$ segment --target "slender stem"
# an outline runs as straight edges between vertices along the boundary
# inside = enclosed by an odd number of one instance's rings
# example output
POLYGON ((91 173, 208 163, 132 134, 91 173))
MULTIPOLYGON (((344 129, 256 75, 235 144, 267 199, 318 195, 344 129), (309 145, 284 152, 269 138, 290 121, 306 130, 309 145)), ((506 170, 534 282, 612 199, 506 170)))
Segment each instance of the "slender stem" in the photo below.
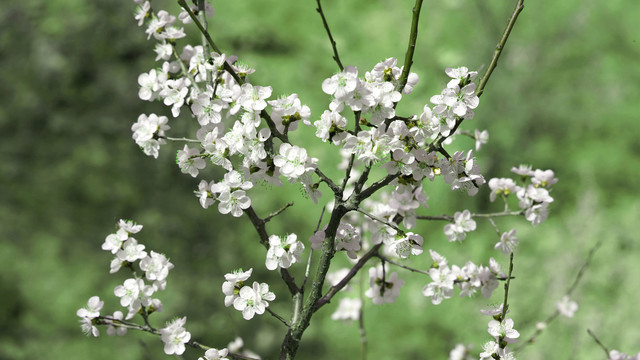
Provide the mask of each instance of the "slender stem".
POLYGON ((327 33, 333 49, 333 54, 334 52, 333 58, 337 64, 341 72, 344 68, 340 60, 337 48, 336 43, 332 35, 328 24, 322 9, 320 0, 316 0, 317 4, 317 8, 316 10, 321 16, 323 23, 325 29, 327 33))
MULTIPOLYGON (((198 11, 201 19, 201 23, 203 24, 204 31, 202 34, 202 41, 205 59, 207 59, 211 56, 210 51, 209 45, 206 36, 203 34, 208 33, 208 23, 206 13, 205 4, 205 0, 198 0, 198 11)), ((206 70, 206 83, 211 85, 212 81, 212 74, 211 70, 206 70)))
POLYGON ((368 179, 371 169, 371 165, 367 165, 364 170, 362 174, 358 180, 355 185, 354 192, 355 193, 357 194, 361 192, 362 188, 365 184, 368 179))
POLYGON ((289 327, 290 325, 285 319, 273 311, 268 307, 266 307, 266 311, 281 322, 286 326, 289 327))
MULTIPOLYGON (((162 335, 160 331, 150 327, 127 321, 113 318, 108 316, 99 316, 97 319, 100 325, 110 325, 116 327, 121 327, 126 328, 132 330, 136 330, 146 332, 158 336, 162 335)), ((203 350, 207 350, 213 348, 193 340, 190 341, 185 344, 191 347, 203 350)), ((243 355, 235 353, 228 353, 227 357, 236 360, 256 360, 255 358, 247 357, 243 355)))
POLYGON ((410 69, 413 63, 413 58, 415 49, 418 30, 418 25, 420 12, 423 0, 416 0, 415 4, 412 11, 413 13, 411 28, 408 47, 405 56, 403 70, 396 86, 396 91, 402 92, 406 84, 410 71, 410 69))
MULTIPOLYGON (((472 213, 470 217, 483 218, 503 217, 508 216, 516 216, 523 215, 524 211, 506 211, 494 213, 472 213)), ((449 215, 433 216, 418 215, 416 218, 422 220, 433 220, 454 221, 454 217, 449 215)))
POLYGON ((377 256, 379 249, 382 244, 378 244, 373 247, 364 255, 358 261, 345 277, 337 284, 331 287, 327 293, 321 298, 317 301, 316 309, 320 308, 331 301, 332 297, 346 286, 348 283, 357 273, 365 264, 365 263, 373 257, 377 256))
POLYGON ((292 202, 290 202, 286 204, 281 208, 275 212, 263 219, 264 223, 265 223, 269 222, 272 218, 280 214, 286 210, 288 208, 294 205, 294 203, 292 202))
POLYGON ((500 318, 500 322, 504 321, 506 314, 508 310, 508 295, 510 286, 510 282, 512 277, 513 265, 513 259, 514 255, 512 251, 510 254, 510 258, 509 269, 506 282, 504 285, 505 293, 502 312, 500 318))
POLYGON ((500 39, 497 45, 490 63, 487 69, 484 74, 480 80, 475 92, 476 96, 481 96, 488 81, 493 72, 497 65, 500 56, 507 42, 509 36, 518 16, 524 7, 524 0, 518 0, 514 10, 500 39))
POLYGON ((416 269, 396 262, 378 253, 377 257, 378 257, 383 261, 396 266, 403 268, 412 272, 421 273, 419 274, 429 275, 429 272, 427 271, 416 269))
POLYGON ((373 220, 381 223, 396 230, 399 233, 403 233, 403 230, 402 230, 397 226, 382 219, 366 212, 360 208, 359 208, 355 211, 359 212, 373 220))
MULTIPOLYGON (((185 0, 177 0, 177 2, 187 13, 191 18, 202 34, 205 38, 208 43, 218 54, 222 54, 221 50, 218 47, 215 43, 205 27, 203 25, 198 18, 193 12, 188 5, 185 0)), ((230 65, 225 60, 224 66, 226 71, 230 73, 239 84, 243 84, 244 82, 233 70, 230 65)))
POLYGON ((184 138, 177 138, 165 136, 161 136, 159 137, 170 141, 181 141, 197 143, 201 143, 201 141, 196 139, 191 139, 183 137, 184 138))
POLYGON ((586 329, 589 334, 600 347, 605 351, 607 358, 609 358, 610 351, 608 349, 596 336, 590 329, 586 329))
POLYGON ((341 190, 339 186, 336 184, 328 177, 318 168, 317 169, 316 167, 315 172, 317 174, 321 181, 326 183, 335 195, 341 194, 341 190))
POLYGON ((176 49, 174 42, 170 42, 173 52, 174 56, 179 64, 183 75, 187 77, 199 93, 201 92, 201 89, 200 89, 191 73, 189 73, 189 72, 185 65, 183 61, 179 56, 176 49))

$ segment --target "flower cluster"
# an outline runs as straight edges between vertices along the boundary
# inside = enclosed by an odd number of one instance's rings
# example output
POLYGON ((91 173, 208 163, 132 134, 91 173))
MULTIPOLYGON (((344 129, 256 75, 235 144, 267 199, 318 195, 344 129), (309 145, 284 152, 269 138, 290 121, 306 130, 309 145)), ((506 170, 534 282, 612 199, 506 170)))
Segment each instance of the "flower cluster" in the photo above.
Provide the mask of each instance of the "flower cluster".
POLYGON ((482 346, 483 350, 480 354, 480 360, 489 360, 493 359, 506 360, 515 360, 515 355, 508 347, 509 344, 518 342, 520 335, 518 331, 514 329, 514 323, 512 319, 504 317, 508 311, 503 314, 503 304, 480 311, 484 314, 492 317, 488 324, 488 333, 494 338, 482 346))
POLYGON ((288 234, 285 238, 275 235, 271 235, 269 238, 269 244, 270 246, 266 256, 266 267, 270 270, 274 270, 278 268, 288 268, 293 264, 300 261, 301 254, 304 250, 304 244, 297 240, 296 234, 288 234))
POLYGON ((382 266, 378 265, 369 269, 369 288, 364 294, 371 299, 374 304, 379 305, 386 303, 393 303, 399 295, 400 290, 404 285, 404 280, 400 279, 395 272, 387 276, 386 271, 386 265, 382 266))
POLYGON ((515 181, 509 178, 491 178, 488 184, 491 191, 489 200, 494 201, 498 195, 506 201, 510 194, 515 193, 518 199, 518 205, 527 220, 531 222, 534 227, 546 220, 548 216, 548 206, 555 200, 550 195, 550 187, 558 181, 552 170, 542 170, 538 169, 534 170, 529 166, 521 165, 510 170, 521 177, 522 186, 517 185, 515 181))
POLYGON ((476 230, 476 223, 471 217, 469 210, 465 210, 462 212, 456 212, 454 215, 454 223, 445 225, 444 228, 444 233, 449 241, 463 241, 466 237, 466 233, 476 230))
POLYGON ((501 271, 499 266, 495 260, 491 258, 488 267, 483 266, 479 266, 469 261, 462 267, 455 265, 449 266, 446 259, 435 251, 429 250, 433 260, 433 264, 429 271, 429 275, 432 281, 423 288, 422 294, 431 299, 432 304, 437 305, 441 303, 443 299, 449 299, 453 296, 454 285, 460 289, 460 296, 472 296, 478 289, 485 298, 489 298, 498 285, 498 278, 503 279, 507 276, 501 271))
POLYGON ((241 311, 245 320, 253 318, 255 314, 263 314, 269 305, 268 301, 275 301, 275 294, 269 291, 269 284, 263 283, 253 282, 252 286, 247 286, 243 284, 250 278, 253 268, 245 272, 241 269, 225 275, 225 281, 222 286, 222 290, 225 296, 225 306, 230 307, 232 304, 236 310, 241 311))
POLYGON ((118 285, 114 290, 114 294, 119 297, 121 306, 129 308, 126 319, 130 319, 143 307, 149 307, 149 311, 158 311, 163 307, 159 299, 151 298, 157 290, 164 290, 169 272, 174 266, 164 255, 153 251, 147 252, 144 245, 140 244, 131 235, 136 234, 142 229, 142 225, 138 225, 130 221, 120 220, 118 224, 118 230, 105 238, 102 249, 115 255, 110 266, 110 273, 118 272, 123 266, 133 269, 134 262, 139 261, 139 267, 144 273, 144 278, 133 277, 125 280, 122 285, 118 285))

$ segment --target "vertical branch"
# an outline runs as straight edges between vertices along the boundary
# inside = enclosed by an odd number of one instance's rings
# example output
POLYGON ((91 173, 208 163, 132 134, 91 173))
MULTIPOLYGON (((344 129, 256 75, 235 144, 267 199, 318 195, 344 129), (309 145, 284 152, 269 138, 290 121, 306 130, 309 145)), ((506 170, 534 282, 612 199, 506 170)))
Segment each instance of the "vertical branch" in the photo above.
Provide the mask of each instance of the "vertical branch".
POLYGON ((422 0, 417 0, 413 8, 413 13, 411 29, 407 51, 406 51, 403 69, 400 78, 396 87, 396 91, 402 92, 406 84, 410 71, 410 69, 413 63, 413 56, 414 54, 417 36, 419 16, 422 4, 422 0))
POLYGON ((493 71, 496 67, 500 56, 506 44, 507 40, 520 12, 524 9, 524 0, 518 0, 514 10, 502 35, 500 40, 497 45, 490 63, 487 69, 484 74, 480 80, 477 88, 475 92, 476 96, 481 96, 488 81, 493 71))
MULTIPOLYGON (((210 50, 208 42, 206 37, 203 33, 208 33, 208 24, 205 6, 205 0, 198 0, 198 8, 199 14, 204 30, 201 36, 202 40, 205 61, 208 61, 210 54, 210 50)), ((207 70, 206 79, 206 83, 211 85, 212 81, 212 75, 211 70, 207 70)))
POLYGON ((508 310, 508 296, 510 285, 510 281, 512 276, 513 266, 513 252, 510 253, 510 258, 509 269, 507 279, 505 285, 504 284, 505 293, 502 312, 500 318, 501 323, 505 319, 507 310, 508 310))
POLYGON ((336 197, 336 204, 327 227, 317 270, 312 282, 308 297, 296 322, 292 324, 283 341, 281 348, 280 358, 289 360, 294 359, 302 337, 302 335, 310 323, 311 318, 316 309, 316 305, 321 296, 325 278, 329 268, 331 260, 335 253, 335 237, 341 219, 348 211, 342 200, 336 197))
POLYGON ((328 24, 322 9, 320 0, 316 0, 317 4, 317 8, 316 11, 320 14, 325 28, 332 46, 333 52, 334 53, 333 58, 337 64, 341 72, 344 68, 339 57, 335 40, 334 40, 332 35, 328 24))

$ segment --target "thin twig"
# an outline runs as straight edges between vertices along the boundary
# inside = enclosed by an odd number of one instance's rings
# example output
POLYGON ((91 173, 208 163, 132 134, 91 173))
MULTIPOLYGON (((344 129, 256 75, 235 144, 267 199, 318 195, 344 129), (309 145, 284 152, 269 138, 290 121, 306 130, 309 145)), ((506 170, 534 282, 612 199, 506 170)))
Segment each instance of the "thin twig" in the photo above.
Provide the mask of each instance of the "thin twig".
POLYGON ((496 67, 500 56, 507 42, 509 36, 518 16, 524 7, 524 0, 518 0, 514 10, 502 35, 500 40, 497 45, 490 63, 487 69, 482 77, 479 82, 475 92, 476 96, 481 96, 488 81, 492 73, 496 67))
POLYGON ((510 254, 510 258, 509 269, 506 282, 504 286, 505 292, 504 300, 503 305, 502 312, 500 316, 500 322, 504 321, 506 314, 508 310, 508 296, 512 274, 513 268, 513 259, 514 255, 512 251, 510 254))
POLYGON ((331 43, 333 50, 333 54, 334 52, 333 58, 337 64, 341 72, 344 68, 340 60, 336 44, 332 35, 328 24, 322 9, 320 0, 316 0, 317 4, 317 8, 316 10, 321 16, 323 22, 324 28, 325 28, 331 43))
MULTIPOLYGON (((206 15, 205 4, 205 0, 198 0, 198 10, 204 30, 204 33, 202 34, 202 42, 205 58, 206 60, 210 55, 210 49, 205 35, 203 34, 208 32, 208 23, 206 15)), ((212 84, 212 72, 209 68, 206 71, 206 84, 212 84)))
POLYGON ((357 208, 356 211, 359 212, 373 220, 381 223, 396 230, 399 233, 403 233, 403 230, 402 230, 397 226, 382 219, 366 212, 360 208, 357 208))
POLYGON ((328 177, 318 168, 317 169, 316 167, 315 172, 317 174, 321 181, 326 183, 335 195, 340 194, 340 187, 336 184, 328 177))
POLYGON ((586 329, 589 334, 601 348, 605 351, 607 358, 609 358, 610 352, 606 346, 602 343, 590 329, 586 329))
POLYGON ((377 254, 377 257, 381 259, 383 261, 396 266, 403 268, 412 272, 420 273, 425 275, 429 275, 429 272, 427 271, 416 269, 396 262, 380 254, 377 254))
MULTIPOLYGON (((524 214, 524 211, 520 210, 521 211, 506 211, 494 213, 473 213, 469 216, 479 218, 489 218, 511 216, 519 216, 524 214)), ((426 220, 431 220, 454 221, 454 217, 449 215, 433 216, 418 215, 415 219, 426 220)))
POLYGON ((286 210, 288 208, 294 205, 294 203, 292 202, 288 202, 290 203, 285 204, 282 208, 271 214, 262 220, 265 223, 269 222, 272 218, 280 214, 286 210))
POLYGON ((201 141, 196 139, 191 139, 183 137, 184 138, 178 138, 163 136, 159 136, 159 138, 165 139, 171 141, 181 141, 197 143, 201 143, 201 141))
POLYGON ((182 72, 184 76, 186 76, 200 94, 201 90, 202 89, 200 89, 191 73, 189 73, 189 72, 185 65, 183 61, 179 56, 176 49, 174 42, 170 42, 173 52, 174 56, 179 64, 182 72))
POLYGON ((405 56, 403 70, 396 86, 396 91, 402 92, 406 84, 410 71, 411 67, 413 63, 413 58, 415 49, 418 30, 418 25, 420 12, 423 0, 416 0, 415 4, 412 11, 413 12, 410 36, 409 38, 409 42, 405 56))
POLYGON ((289 327, 290 325, 285 319, 273 311, 268 307, 266 307, 266 311, 274 317, 280 321, 286 326, 289 327))

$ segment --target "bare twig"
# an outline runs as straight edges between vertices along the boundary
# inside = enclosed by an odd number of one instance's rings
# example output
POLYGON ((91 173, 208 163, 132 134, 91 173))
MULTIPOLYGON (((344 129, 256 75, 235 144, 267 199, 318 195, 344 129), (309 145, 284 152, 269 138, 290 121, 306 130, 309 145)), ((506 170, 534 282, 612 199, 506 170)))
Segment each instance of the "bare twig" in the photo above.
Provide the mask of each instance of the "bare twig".
POLYGON ((479 82, 475 92, 476 96, 481 96, 488 81, 493 72, 497 65, 500 56, 507 42, 509 36, 517 19, 518 16, 524 7, 524 0, 518 0, 514 10, 502 35, 497 45, 490 63, 487 69, 482 77, 479 82))
POLYGON ((382 219, 366 212, 360 208, 357 208, 356 211, 359 212, 373 220, 383 224, 394 229, 395 230, 399 233, 403 233, 403 230, 402 230, 397 226, 382 219))
POLYGON ((506 314, 508 310, 508 295, 510 286, 510 282, 512 277, 513 265, 513 258, 514 256, 512 251, 510 254, 510 258, 509 269, 506 282, 504 285, 505 293, 503 304, 502 312, 500 316, 500 322, 504 321, 506 314))
POLYGON ((333 50, 333 54, 334 52, 333 58, 337 64, 341 72, 344 68, 340 60, 336 44, 331 33, 330 29, 322 9, 320 0, 316 0, 317 4, 317 8, 316 10, 321 16, 323 22, 324 28, 325 28, 331 43, 333 50))
MULTIPOLYGON (((511 216, 519 216, 524 214, 524 211, 520 210, 521 211, 506 211, 494 213, 472 213, 470 217, 483 218, 489 218, 511 216)), ((449 215, 433 216, 429 216, 419 215, 415 218, 422 220, 435 220, 450 221, 448 222, 454 221, 454 217, 449 215)))
POLYGON ((420 273, 425 275, 429 275, 429 272, 427 271, 417 269, 401 264, 390 259, 380 254, 375 255, 383 261, 396 266, 403 268, 412 272, 420 273))
POLYGON ((280 214, 286 210, 288 208, 294 205, 294 203, 292 202, 288 202, 290 203, 285 204, 282 208, 271 214, 262 220, 265 223, 269 222, 272 218, 280 214))
POLYGON ((596 336, 590 329, 586 329, 589 334, 601 348, 605 351, 607 358, 609 358, 610 351, 608 349, 596 336))
POLYGON ((402 92, 406 84, 410 71, 411 67, 413 63, 413 57, 415 49, 418 30, 418 25, 420 12, 422 4, 422 0, 416 0, 415 4, 412 11, 413 12, 411 28, 408 47, 405 56, 403 70, 396 86, 396 91, 402 92))
POLYGON ((281 322, 286 326, 289 327, 290 325, 285 319, 273 311, 268 307, 266 307, 266 311, 281 322))

